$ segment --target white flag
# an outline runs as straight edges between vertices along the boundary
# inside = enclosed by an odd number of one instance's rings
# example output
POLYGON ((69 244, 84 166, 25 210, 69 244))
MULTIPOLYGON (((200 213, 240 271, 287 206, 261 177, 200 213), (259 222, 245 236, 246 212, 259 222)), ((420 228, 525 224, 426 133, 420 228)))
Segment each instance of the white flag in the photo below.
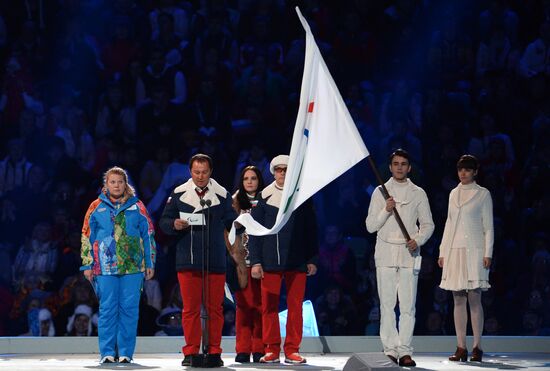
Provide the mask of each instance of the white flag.
MULTIPOLYGON (((306 32, 306 43, 304 71, 301 89, 300 104, 294 132, 281 202, 275 224, 270 230, 257 223, 248 213, 240 216, 235 220, 245 227, 248 234, 258 236, 277 233, 284 225, 293 211, 314 194, 366 157, 369 153, 330 74, 312 34, 308 24, 297 6, 297 14, 306 32)), ((234 228, 230 234, 230 241, 234 241, 234 228)))

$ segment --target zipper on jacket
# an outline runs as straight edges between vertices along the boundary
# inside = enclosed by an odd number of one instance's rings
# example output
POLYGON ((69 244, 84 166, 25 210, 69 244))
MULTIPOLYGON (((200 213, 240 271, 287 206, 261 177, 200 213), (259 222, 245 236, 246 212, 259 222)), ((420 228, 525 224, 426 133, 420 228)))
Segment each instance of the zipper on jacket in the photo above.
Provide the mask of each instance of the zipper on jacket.
POLYGON ((194 264, 193 246, 193 227, 191 224, 190 238, 191 236, 190 252, 191 264, 194 264))
POLYGON ((277 244, 277 250, 276 248, 277 252, 278 264, 279 266, 281 263, 280 258, 279 241, 279 236, 277 232, 276 236, 277 244))

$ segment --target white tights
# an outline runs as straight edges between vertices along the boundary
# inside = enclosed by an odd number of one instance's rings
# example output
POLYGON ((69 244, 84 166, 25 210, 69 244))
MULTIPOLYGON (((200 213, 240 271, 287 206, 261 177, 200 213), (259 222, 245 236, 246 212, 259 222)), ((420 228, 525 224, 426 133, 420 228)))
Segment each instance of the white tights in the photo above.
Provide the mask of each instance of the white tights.
POLYGON ((458 345, 457 347, 466 348, 466 336, 468 316, 467 311, 467 302, 469 302, 470 312, 474 341, 473 346, 481 349, 481 339, 484 323, 484 319, 483 308, 481 302, 481 292, 480 288, 475 290, 465 291, 453 291, 454 307, 454 322, 458 345))

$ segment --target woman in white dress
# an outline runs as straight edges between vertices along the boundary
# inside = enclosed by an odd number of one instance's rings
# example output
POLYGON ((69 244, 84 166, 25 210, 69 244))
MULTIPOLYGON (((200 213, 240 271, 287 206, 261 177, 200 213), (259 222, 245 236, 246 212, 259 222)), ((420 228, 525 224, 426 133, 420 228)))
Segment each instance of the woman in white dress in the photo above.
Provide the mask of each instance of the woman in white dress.
POLYGON ((473 155, 462 155, 457 164, 457 169, 460 182, 457 187, 452 190, 449 197, 448 215, 440 248, 438 264, 443 269, 440 287, 446 290, 452 291, 454 300, 454 321, 457 339, 457 348, 455 353, 448 358, 452 361, 466 361, 468 356, 466 344, 466 331, 468 315, 466 306, 469 302, 471 320, 474 339, 471 361, 481 362, 483 355, 481 344, 484 316, 481 301, 481 293, 491 287, 489 283, 489 269, 491 265, 494 238, 493 225, 493 212, 491 195, 487 189, 478 185, 475 181, 479 166, 479 162, 473 155))

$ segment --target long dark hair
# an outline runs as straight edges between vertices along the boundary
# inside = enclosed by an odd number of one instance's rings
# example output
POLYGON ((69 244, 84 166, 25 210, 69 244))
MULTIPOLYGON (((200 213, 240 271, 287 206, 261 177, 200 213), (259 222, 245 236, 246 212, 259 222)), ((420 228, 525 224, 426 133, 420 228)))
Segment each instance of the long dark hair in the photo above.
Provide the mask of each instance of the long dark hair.
POLYGON ((236 197, 237 205, 240 210, 247 210, 253 207, 252 206, 251 203, 244 188, 243 183, 244 176, 247 171, 250 170, 254 171, 258 179, 258 187, 256 191, 256 196, 263 190, 264 186, 264 182, 261 171, 258 167, 254 166, 246 166, 241 172, 238 189, 236 197))

